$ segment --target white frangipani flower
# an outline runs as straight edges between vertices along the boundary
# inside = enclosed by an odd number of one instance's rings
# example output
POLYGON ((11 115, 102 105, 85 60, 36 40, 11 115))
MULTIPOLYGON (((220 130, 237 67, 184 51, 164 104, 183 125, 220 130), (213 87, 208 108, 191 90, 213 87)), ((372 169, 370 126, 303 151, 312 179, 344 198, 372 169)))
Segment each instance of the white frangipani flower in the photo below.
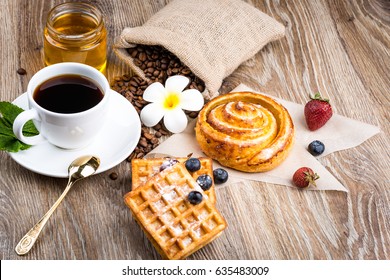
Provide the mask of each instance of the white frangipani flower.
POLYGON ((144 92, 143 99, 151 103, 145 106, 142 110, 140 116, 141 120, 145 126, 150 127, 155 126, 163 117, 165 126, 171 133, 180 133, 186 128, 188 120, 183 110, 194 111, 198 111, 204 106, 204 99, 202 95, 198 90, 190 89, 183 91, 190 81, 187 77, 178 75, 167 78, 165 84, 165 88, 161 83, 156 82, 148 86, 144 92))

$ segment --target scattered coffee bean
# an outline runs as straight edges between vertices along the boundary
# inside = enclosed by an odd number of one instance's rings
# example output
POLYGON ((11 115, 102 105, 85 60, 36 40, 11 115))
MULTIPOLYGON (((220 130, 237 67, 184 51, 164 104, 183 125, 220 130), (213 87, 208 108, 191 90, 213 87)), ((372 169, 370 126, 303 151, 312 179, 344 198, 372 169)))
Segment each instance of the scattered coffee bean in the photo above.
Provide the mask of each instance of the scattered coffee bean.
POLYGON ((115 180, 117 180, 118 176, 119 175, 115 172, 113 172, 109 174, 110 179, 115 180))
POLYGON ((188 115, 190 118, 196 118, 198 116, 199 112, 193 111, 191 112, 189 112, 188 115))
POLYGON ((162 124, 157 123, 159 124, 156 124, 153 128, 156 130, 160 130, 162 126, 160 125, 162 124))
POLYGON ((144 153, 142 152, 141 152, 137 154, 136 157, 138 159, 139 159, 144 157, 144 153))
POLYGON ((27 73, 27 71, 23 68, 19 68, 18 70, 17 68, 17 73, 20 75, 26 75, 27 73))
POLYGON ((144 136, 147 140, 152 140, 153 139, 153 135, 152 135, 147 132, 146 133, 145 131, 144 136))
POLYGON ((148 144, 148 143, 145 138, 141 137, 141 139, 139 143, 142 147, 147 148, 148 144))

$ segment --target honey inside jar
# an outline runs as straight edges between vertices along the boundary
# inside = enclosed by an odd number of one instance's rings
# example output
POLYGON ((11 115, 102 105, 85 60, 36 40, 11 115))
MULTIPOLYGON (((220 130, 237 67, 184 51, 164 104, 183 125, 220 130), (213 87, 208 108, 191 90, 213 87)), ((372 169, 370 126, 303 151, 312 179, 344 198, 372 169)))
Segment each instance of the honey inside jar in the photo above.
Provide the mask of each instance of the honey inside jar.
POLYGON ((83 3, 66 3, 54 7, 49 13, 46 26, 44 32, 44 60, 46 65, 49 65, 61 62, 77 62, 86 64, 95 68, 105 74, 107 61, 107 52, 106 48, 107 42, 107 33, 103 22, 103 18, 99 10, 89 4, 83 3))

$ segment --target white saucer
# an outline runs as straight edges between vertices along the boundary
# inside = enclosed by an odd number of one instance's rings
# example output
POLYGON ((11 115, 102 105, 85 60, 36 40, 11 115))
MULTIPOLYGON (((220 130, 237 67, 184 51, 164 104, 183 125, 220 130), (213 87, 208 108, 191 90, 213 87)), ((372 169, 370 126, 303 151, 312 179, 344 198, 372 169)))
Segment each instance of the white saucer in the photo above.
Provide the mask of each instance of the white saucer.
MULTIPOLYGON (((129 101, 117 92, 113 91, 110 100, 110 106, 106 121, 100 133, 94 141, 94 142, 85 148, 74 150, 68 150, 59 148, 47 142, 32 147, 26 150, 15 153, 9 153, 12 159, 24 167, 34 172, 52 177, 67 178, 68 174, 67 170, 70 163, 79 156, 86 155, 94 155, 100 158, 101 164, 96 173, 104 172, 120 163, 128 157, 135 148, 139 141, 141 133, 141 123, 138 115, 135 109, 129 101)), ((14 104, 24 109, 28 109, 27 95, 25 93, 14 100, 14 104)))

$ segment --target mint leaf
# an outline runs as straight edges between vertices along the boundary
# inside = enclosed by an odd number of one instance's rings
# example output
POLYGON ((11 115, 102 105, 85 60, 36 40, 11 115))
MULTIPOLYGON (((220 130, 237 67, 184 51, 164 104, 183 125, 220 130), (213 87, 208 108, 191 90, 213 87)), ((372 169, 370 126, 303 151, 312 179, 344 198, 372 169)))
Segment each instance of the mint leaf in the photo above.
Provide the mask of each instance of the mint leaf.
MULTIPOLYGON (((13 123, 15 118, 24 110, 19 107, 9 102, 0 101, 0 150, 11 152, 16 152, 30 148, 31 146, 24 143, 17 139, 13 132, 13 123)), ((39 134, 39 132, 36 128, 32 121, 28 121, 25 125, 23 129, 23 133, 27 136, 33 136, 39 134)))
POLYGON ((14 136, 13 130, 12 129, 7 121, 3 118, 1 118, 0 121, 0 135, 3 135, 14 136))
POLYGON ((27 136, 31 136, 38 135, 39 133, 39 132, 36 128, 32 120, 30 120, 24 125, 23 130, 23 134, 27 136))
POLYGON ((21 150, 25 150, 31 147, 30 145, 25 144, 17 139, 13 136, 10 136, 0 135, 0 150, 3 150, 9 152, 17 152, 21 150))
POLYGON ((23 112, 23 109, 9 102, 0 101, 0 112, 4 121, 8 122, 9 125, 13 125, 12 124, 17 116, 18 115, 22 112, 23 112))

